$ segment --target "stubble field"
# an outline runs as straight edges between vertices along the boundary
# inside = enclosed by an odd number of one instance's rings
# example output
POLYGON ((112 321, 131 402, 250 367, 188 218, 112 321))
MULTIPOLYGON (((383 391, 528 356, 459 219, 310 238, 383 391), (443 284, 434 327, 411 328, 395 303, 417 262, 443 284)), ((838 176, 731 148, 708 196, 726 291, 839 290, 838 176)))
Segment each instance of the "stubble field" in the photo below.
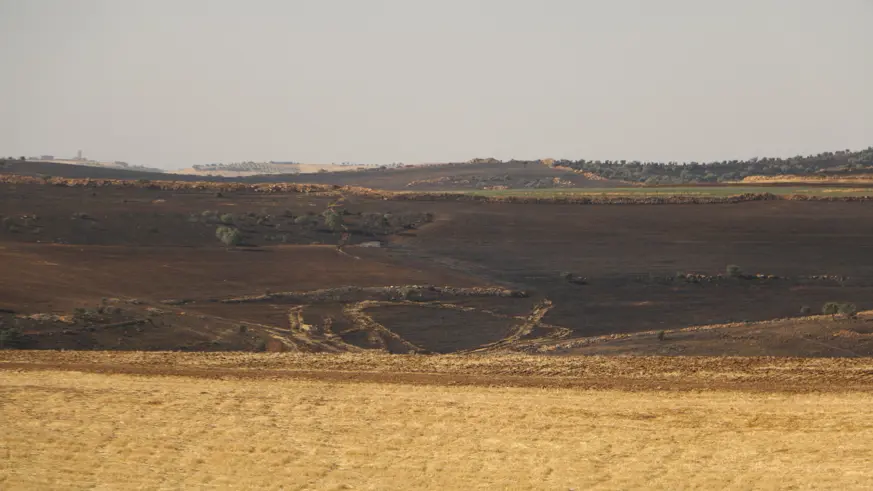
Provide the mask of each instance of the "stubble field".
POLYGON ((0 485, 5 489, 598 489, 749 489, 864 489, 872 478, 873 410, 866 380, 873 365, 867 360, 595 358, 487 357, 401 357, 367 358, 362 356, 78 353, 23 352, 3 356, 0 373, 2 431, 0 485), (503 371, 525 375, 519 379, 544 381, 542 386, 513 386, 503 371), (354 373, 372 376, 371 367, 383 364, 382 379, 356 380, 354 373), (582 384, 579 388, 550 385, 555 379, 582 384), (480 374, 478 379, 460 376, 467 371, 480 374), (423 378, 394 378, 399 372, 423 378), (610 372, 618 382, 610 386, 610 372))

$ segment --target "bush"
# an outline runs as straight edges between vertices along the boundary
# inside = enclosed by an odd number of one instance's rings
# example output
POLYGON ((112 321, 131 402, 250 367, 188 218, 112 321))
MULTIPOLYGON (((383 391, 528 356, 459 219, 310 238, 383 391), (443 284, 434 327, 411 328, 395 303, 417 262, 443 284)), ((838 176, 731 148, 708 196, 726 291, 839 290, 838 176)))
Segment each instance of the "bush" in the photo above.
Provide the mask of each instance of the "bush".
POLYGON ((302 215, 295 218, 294 221, 295 224, 300 225, 309 226, 312 222, 312 218, 308 216, 304 215, 302 215))
POLYGON ((803 306, 802 306, 800 310, 800 314, 806 316, 810 315, 812 311, 810 306, 805 305, 803 306))
POLYGON ((666 338, 666 333, 664 330, 660 330, 657 335, 657 339, 660 341, 664 341, 666 338))
POLYGON ((848 317, 855 317, 858 311, 857 306, 852 303, 843 303, 839 305, 838 310, 839 313, 848 317))
POLYGON ((828 302, 823 305, 822 313, 826 315, 835 315, 839 312, 839 308, 840 304, 836 302, 828 302))
POLYGON ((836 316, 838 314, 848 317, 855 317, 858 311, 856 304, 845 302, 842 303, 838 302, 826 302, 822 309, 822 313, 826 315, 836 316))
POLYGON ((224 214, 220 216, 220 221, 225 224, 233 224, 234 222, 234 218, 232 214, 224 214))
POLYGON ((229 246, 235 246, 239 245, 242 241, 242 235, 237 229, 225 226, 221 226, 216 229, 216 236, 224 245, 229 246))
POLYGON ((17 328, 6 328, 4 329, 0 329, 0 349, 15 348, 23 346, 25 338, 17 328))
POLYGON ((364 229, 372 234, 376 234, 384 230, 388 225, 387 221, 384 215, 385 214, 368 212, 361 215, 361 223, 364 229))
POLYGON ((728 276, 733 278, 737 278, 742 276, 742 271, 740 267, 736 265, 728 265, 726 268, 726 272, 728 276))

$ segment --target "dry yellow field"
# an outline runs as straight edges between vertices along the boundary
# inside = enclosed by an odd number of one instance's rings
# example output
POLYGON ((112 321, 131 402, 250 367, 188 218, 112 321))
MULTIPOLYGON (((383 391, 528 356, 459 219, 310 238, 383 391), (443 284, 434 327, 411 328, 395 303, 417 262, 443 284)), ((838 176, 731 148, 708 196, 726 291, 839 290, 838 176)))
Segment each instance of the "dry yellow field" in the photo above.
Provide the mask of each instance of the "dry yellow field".
MULTIPOLYGON (((217 377, 116 373, 107 370, 114 354, 22 353, 0 356, 0 489, 398 489, 750 489, 863 489, 873 483, 873 396, 855 390, 775 392, 763 390, 630 390, 541 387, 508 387, 499 383, 452 386, 433 378, 422 384, 387 379, 383 382, 353 382, 275 372, 266 377, 230 376, 226 370, 217 377), (61 361, 56 368, 39 365, 54 356, 61 361), (63 365, 74 358, 81 370, 63 365), (36 359, 32 370, 21 361, 36 359), (100 367, 82 363, 98 359, 100 367)), ((788 360, 783 371, 831 373, 869 368, 871 361, 831 362, 788 360)), ((190 359, 205 366, 227 365, 230 356, 117 354, 120 364, 175 359, 180 366, 190 359)), ((553 363, 623 366, 632 374, 654 359, 579 359, 553 363)), ((428 367, 439 375, 442 357, 394 357, 399 365, 428 367)), ((467 358, 467 367, 503 366, 509 359, 524 366, 525 358, 467 358)), ((304 364, 301 357, 265 357, 264 364, 304 364)), ((238 371, 249 371, 257 358, 246 354, 238 371)), ((776 374, 781 363, 772 359, 758 364, 776 374)), ((311 366, 327 363, 325 357, 313 357, 311 366)), ((700 378, 701 360, 676 361, 695 364, 700 378)), ((666 360, 665 374, 677 369, 666 360)), ((337 362, 352 371, 348 358, 337 362)), ((551 362, 537 362, 546 373, 551 362)), ((711 366, 706 378, 718 378, 711 366)))

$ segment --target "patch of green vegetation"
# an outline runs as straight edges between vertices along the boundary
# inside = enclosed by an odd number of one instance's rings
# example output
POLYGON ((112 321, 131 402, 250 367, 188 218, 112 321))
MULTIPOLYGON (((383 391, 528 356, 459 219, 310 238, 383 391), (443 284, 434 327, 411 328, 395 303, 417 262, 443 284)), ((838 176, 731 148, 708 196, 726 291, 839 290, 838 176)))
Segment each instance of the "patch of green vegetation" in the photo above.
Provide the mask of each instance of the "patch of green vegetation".
POLYGON ((622 160, 565 160, 555 161, 550 164, 558 168, 568 168, 597 175, 604 178, 651 184, 678 184, 696 182, 727 182, 740 180, 748 176, 757 175, 771 176, 780 175, 811 175, 819 173, 848 174, 859 171, 868 172, 873 164, 873 146, 860 151, 844 150, 805 156, 799 155, 788 158, 753 158, 746 160, 727 160, 704 163, 696 162, 646 162, 622 160))
POLYGON ((835 316, 838 314, 848 317, 855 317, 858 311, 857 306, 852 303, 828 302, 823 305, 822 314, 835 316))
POLYGON ((0 349, 19 348, 25 344, 25 337, 17 328, 0 328, 0 349))
POLYGON ((828 196, 840 197, 847 196, 873 196, 873 188, 843 187, 788 186, 762 186, 691 186, 653 187, 649 186, 598 188, 565 188, 486 190, 469 190, 451 191, 455 193, 482 196, 505 197, 528 197, 543 198, 562 197, 566 198, 583 196, 588 197, 661 197, 678 196, 701 197, 725 197, 746 194, 758 194, 767 193, 783 196, 791 195, 828 196))
POLYGON ((235 228, 224 226, 219 226, 216 230, 216 237, 225 245, 229 247, 241 244, 243 238, 241 232, 235 228))

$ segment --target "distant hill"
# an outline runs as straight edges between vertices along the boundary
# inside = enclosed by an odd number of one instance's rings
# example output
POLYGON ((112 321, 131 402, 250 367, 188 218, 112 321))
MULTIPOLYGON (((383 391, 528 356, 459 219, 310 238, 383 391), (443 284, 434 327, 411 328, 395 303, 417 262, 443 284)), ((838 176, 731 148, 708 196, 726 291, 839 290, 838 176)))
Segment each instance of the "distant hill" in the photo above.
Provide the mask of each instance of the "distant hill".
POLYGON ((539 161, 517 161, 503 162, 492 159, 477 159, 470 163, 438 164, 422 166, 408 166, 397 168, 371 169, 340 173, 300 174, 295 182, 348 185, 390 190, 445 191, 479 189, 570 188, 589 187, 610 187, 627 184, 618 181, 604 180, 567 169, 551 167, 539 161))
POLYGON ((0 160, 0 173, 34 176, 42 175, 69 178, 122 179, 151 179, 155 180, 168 179, 170 175, 165 173, 159 169, 153 169, 141 167, 114 165, 90 165, 76 161, 41 161, 12 159, 14 160, 0 160))
POLYGON ((360 186, 386 190, 453 191, 480 189, 573 188, 687 184, 733 182, 800 182, 806 180, 820 180, 853 182, 868 180, 873 173, 873 146, 861 151, 840 151, 788 158, 759 158, 704 163, 648 162, 617 160, 557 160, 551 159, 503 162, 493 158, 478 158, 462 163, 415 165, 394 164, 377 168, 353 165, 307 164, 288 162, 213 164, 170 172, 124 164, 75 161, 0 160, 0 173, 37 176, 42 175, 71 178, 139 179, 188 181, 291 182, 360 186))
POLYGON ((586 172, 605 178, 648 184, 674 184, 728 182, 747 180, 751 176, 846 175, 856 173, 873 173, 873 146, 861 151, 847 150, 786 158, 754 158, 747 160, 729 160, 705 163, 691 162, 680 163, 672 162, 648 162, 617 160, 561 160, 553 162, 555 166, 586 172))
MULTIPOLYGON (((184 181, 213 181, 268 182, 295 182, 299 174, 295 172, 277 172, 273 174, 263 174, 256 172, 240 172, 216 170, 205 168, 198 170, 190 169, 168 172, 159 169, 131 166, 77 164, 72 162, 23 160, 16 159, 0 160, 0 174, 12 174, 32 176, 48 176, 69 178, 169 180, 184 181)), ((328 166, 305 164, 295 164, 301 170, 316 172, 328 166)), ((333 166, 339 169, 354 170, 354 167, 333 166)))
POLYGON ((230 177, 247 177, 269 175, 279 175, 322 172, 336 172, 356 170, 364 167, 354 165, 316 164, 310 164, 291 162, 239 162, 237 163, 196 165, 189 168, 169 172, 177 174, 230 177))

